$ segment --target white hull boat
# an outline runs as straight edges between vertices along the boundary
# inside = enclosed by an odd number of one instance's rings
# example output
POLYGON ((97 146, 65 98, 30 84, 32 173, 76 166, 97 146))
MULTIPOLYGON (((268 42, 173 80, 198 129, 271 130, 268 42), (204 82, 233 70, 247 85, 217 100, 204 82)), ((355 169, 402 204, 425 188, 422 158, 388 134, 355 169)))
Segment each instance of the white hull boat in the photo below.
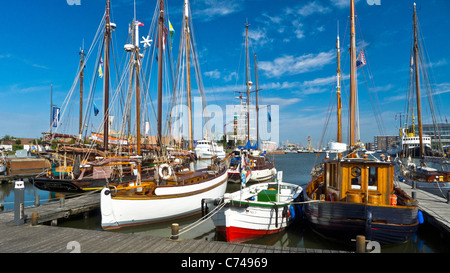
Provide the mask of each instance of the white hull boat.
MULTIPOLYGON (((194 214, 201 212, 201 200, 211 198, 219 198, 223 196, 225 192, 227 184, 227 172, 225 168, 221 174, 209 180, 201 182, 184 185, 173 185, 155 186, 150 195, 144 194, 141 196, 135 194, 132 198, 126 196, 116 195, 114 189, 104 188, 101 193, 101 214, 102 216, 101 225, 103 229, 111 229, 157 222, 177 218, 194 214)), ((135 190, 140 190, 137 185, 135 190)))
POLYGON ((225 206, 212 216, 217 231, 225 236, 228 242, 243 242, 258 237, 279 232, 287 228, 293 221, 296 215, 301 214, 301 208, 293 203, 301 201, 302 188, 298 185, 281 182, 276 183, 261 183, 252 185, 230 194, 224 194, 223 203, 217 206, 225 206))

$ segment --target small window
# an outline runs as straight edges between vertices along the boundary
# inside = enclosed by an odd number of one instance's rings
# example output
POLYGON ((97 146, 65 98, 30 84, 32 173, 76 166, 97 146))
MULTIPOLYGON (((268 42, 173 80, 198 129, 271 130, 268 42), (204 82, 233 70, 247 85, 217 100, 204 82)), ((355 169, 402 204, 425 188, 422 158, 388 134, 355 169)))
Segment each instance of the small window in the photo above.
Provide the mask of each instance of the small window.
POLYGON ((369 174, 368 189, 371 190, 377 190, 378 178, 378 168, 374 167, 370 167, 369 170, 369 174))
POLYGON ((351 169, 351 188, 354 189, 361 189, 361 168, 359 167, 354 167, 352 168, 351 169))

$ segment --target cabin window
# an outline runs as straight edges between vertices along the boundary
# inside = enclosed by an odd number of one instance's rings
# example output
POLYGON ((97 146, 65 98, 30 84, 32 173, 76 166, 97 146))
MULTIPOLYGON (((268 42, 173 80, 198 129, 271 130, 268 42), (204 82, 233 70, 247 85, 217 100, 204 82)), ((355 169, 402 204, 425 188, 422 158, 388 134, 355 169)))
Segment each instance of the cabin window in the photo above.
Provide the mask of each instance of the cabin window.
POLYGON ((354 167, 352 168, 351 169, 351 188, 354 189, 361 189, 361 168, 359 167, 354 167))
POLYGON ((377 190, 378 174, 378 168, 376 167, 369 167, 369 174, 368 189, 371 190, 377 190))
POLYGON ((335 188, 337 188, 337 176, 336 165, 334 164, 330 164, 329 177, 329 186, 335 188))

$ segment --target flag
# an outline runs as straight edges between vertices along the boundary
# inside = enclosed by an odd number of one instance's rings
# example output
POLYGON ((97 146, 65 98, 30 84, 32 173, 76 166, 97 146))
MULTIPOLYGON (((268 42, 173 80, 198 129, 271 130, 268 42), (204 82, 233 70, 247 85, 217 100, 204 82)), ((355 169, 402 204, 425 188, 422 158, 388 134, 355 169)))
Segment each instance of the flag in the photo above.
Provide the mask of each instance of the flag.
POLYGON ((356 60, 356 67, 357 69, 365 65, 366 65, 366 60, 364 55, 363 50, 361 50, 356 60))
POLYGON ((271 116, 269 112, 268 113, 268 121, 271 122, 271 116))
POLYGON ((98 72, 99 72, 99 77, 102 78, 103 76, 102 67, 103 63, 102 56, 100 60, 98 72))
POLYGON ((140 26, 144 26, 144 24, 142 22, 138 21, 136 21, 137 25, 140 26))
POLYGON ((412 55, 411 54, 410 65, 410 72, 413 72, 414 68, 413 69, 414 63, 414 59, 412 55))
POLYGON ((99 110, 94 102, 94 115, 97 116, 99 112, 99 110))
POLYGON ((57 126, 58 128, 58 124, 60 121, 60 107, 53 106, 52 109, 52 127, 56 128, 57 126))
POLYGON ((169 31, 170 35, 171 47, 172 50, 173 41, 174 36, 173 38, 173 36, 175 32, 171 24, 170 19, 169 22, 169 31))

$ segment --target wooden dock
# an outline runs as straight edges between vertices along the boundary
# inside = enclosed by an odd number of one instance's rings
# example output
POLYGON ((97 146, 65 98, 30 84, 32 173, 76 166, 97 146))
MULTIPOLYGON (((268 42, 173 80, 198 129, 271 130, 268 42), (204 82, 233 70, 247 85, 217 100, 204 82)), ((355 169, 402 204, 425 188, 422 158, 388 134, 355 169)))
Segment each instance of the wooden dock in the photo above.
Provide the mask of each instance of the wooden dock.
POLYGON ((446 199, 438 196, 419 189, 413 189, 413 187, 404 183, 400 183, 401 187, 404 191, 410 195, 413 195, 412 192, 415 192, 415 197, 419 204, 419 209, 423 212, 425 221, 440 230, 443 234, 450 235, 450 205, 446 199))

